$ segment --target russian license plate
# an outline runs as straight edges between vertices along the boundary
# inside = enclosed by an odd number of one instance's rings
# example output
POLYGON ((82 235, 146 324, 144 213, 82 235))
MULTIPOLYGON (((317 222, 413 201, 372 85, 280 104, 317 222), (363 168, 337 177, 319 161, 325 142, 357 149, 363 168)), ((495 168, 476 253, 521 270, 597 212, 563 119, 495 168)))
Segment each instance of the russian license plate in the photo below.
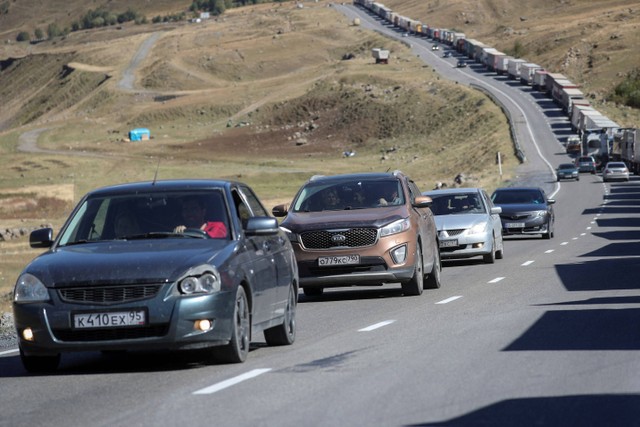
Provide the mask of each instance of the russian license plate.
POLYGON ((525 224, 523 223, 506 223, 506 228, 524 228, 525 224))
POLYGON ((458 240, 456 239, 452 240, 442 240, 439 242, 439 246, 442 248, 447 247, 454 247, 458 246, 458 240))
POLYGON ((146 324, 146 311, 143 309, 134 309, 133 310, 106 312, 79 313, 73 315, 73 327, 77 329, 94 328, 129 327, 132 326, 142 326, 146 324))
POLYGON ((356 254, 351 255, 334 256, 324 257, 318 257, 318 265, 321 266, 349 265, 356 264, 360 264, 360 256, 356 254))

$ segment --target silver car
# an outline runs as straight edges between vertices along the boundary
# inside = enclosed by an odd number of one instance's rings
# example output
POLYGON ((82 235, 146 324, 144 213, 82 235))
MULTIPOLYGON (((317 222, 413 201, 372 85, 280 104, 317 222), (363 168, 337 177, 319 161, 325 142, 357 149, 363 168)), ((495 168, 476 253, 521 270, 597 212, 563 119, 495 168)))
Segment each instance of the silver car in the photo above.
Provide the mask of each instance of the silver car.
POLYGON ((496 258, 501 259, 504 254, 504 247, 500 217, 501 207, 495 207, 486 192, 480 188, 453 188, 429 191, 422 194, 432 198, 433 202, 431 209, 435 216, 436 225, 438 232, 441 258, 466 258, 482 256, 485 263, 493 263, 496 258))
POLYGON ((622 180, 629 181, 629 171, 624 162, 608 162, 602 172, 603 180, 605 182, 612 180, 622 180))

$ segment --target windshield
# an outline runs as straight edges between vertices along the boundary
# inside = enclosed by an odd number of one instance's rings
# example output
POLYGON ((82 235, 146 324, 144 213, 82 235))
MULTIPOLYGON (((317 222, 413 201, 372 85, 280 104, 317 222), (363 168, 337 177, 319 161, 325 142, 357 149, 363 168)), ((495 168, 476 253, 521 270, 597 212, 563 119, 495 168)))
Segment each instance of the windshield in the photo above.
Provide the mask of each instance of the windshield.
POLYGON ((492 201, 496 204, 540 204, 545 203, 544 198, 541 192, 537 190, 513 190, 509 191, 498 191, 493 194, 492 201))
POLYGON ((302 188, 293 204, 293 212, 316 212, 328 210, 362 209, 404 204, 405 200, 400 181, 396 179, 376 179, 362 180, 346 181, 337 183, 317 182, 310 182, 302 188))
POLYGON ((188 236, 206 238, 210 237, 227 238, 229 226, 228 212, 222 190, 210 190, 205 192, 181 192, 115 195, 90 197, 83 201, 62 231, 59 244, 65 245, 106 240, 124 240, 149 238, 182 237, 188 236))
POLYGON ((454 194, 430 195, 433 201, 431 208, 432 212, 436 215, 463 214, 473 213, 478 214, 487 212, 485 207, 476 193, 466 193, 464 194, 454 194))

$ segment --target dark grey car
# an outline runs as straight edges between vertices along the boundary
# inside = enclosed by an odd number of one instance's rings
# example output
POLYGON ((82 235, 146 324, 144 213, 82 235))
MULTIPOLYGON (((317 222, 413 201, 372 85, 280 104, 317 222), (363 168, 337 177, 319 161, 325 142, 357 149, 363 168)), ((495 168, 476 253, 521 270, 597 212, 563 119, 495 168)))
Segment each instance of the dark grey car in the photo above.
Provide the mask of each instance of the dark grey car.
POLYGON ((546 239, 550 239, 554 234, 554 227, 555 217, 553 207, 555 200, 547 198, 546 194, 542 188, 536 187, 506 187, 496 189, 493 193, 491 197, 494 204, 502 208, 500 216, 503 230, 502 229, 503 236, 514 235, 534 235, 539 234, 546 239))
POLYGON ((291 244, 250 188, 242 183, 210 180, 178 180, 126 184, 99 189, 89 193, 80 201, 54 241, 52 229, 35 230, 30 237, 31 247, 49 249, 30 263, 18 278, 14 293, 13 308, 22 361, 28 371, 55 370, 63 352, 92 350, 211 349, 212 359, 225 362, 243 362, 248 354, 250 339, 262 330, 268 345, 290 345, 295 339, 295 314, 298 290, 298 272, 291 244), (199 209, 201 205, 204 220, 201 225, 189 225, 186 219, 199 209))

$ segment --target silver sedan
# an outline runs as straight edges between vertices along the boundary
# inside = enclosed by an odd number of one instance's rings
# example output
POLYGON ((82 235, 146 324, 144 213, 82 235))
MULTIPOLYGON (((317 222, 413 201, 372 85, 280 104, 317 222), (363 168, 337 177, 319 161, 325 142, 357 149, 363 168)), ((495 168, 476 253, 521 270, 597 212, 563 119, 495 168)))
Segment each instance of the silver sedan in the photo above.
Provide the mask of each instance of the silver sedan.
POLYGON ((608 162, 602 172, 603 180, 605 182, 613 180, 620 180, 629 181, 629 171, 624 162, 608 162))
POLYGON ((441 258, 466 258, 482 256, 485 263, 493 263, 497 259, 503 258, 504 250, 501 221, 499 216, 502 208, 494 206, 490 199, 484 190, 480 188, 454 188, 429 191, 422 194, 432 198, 433 202, 431 208, 434 214, 438 233, 441 258))

